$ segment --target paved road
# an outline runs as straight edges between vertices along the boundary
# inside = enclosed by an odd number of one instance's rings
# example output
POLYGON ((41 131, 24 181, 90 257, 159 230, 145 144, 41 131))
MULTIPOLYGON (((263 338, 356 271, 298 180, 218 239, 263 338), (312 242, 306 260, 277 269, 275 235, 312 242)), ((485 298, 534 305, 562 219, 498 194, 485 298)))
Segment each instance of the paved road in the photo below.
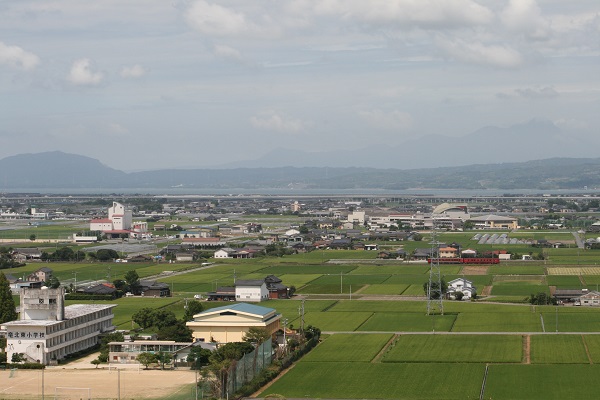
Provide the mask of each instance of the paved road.
POLYGON ((574 237, 577 245, 579 249, 584 249, 584 243, 580 236, 577 232, 572 232, 572 234, 574 237))

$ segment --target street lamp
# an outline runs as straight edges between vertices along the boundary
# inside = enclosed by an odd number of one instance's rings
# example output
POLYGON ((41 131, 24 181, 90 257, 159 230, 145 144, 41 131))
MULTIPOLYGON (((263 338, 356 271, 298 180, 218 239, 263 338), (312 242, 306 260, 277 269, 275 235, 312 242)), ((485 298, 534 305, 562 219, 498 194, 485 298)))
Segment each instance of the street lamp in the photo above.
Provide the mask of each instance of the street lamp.
POLYGON ((283 321, 284 323, 283 335, 284 353, 287 349, 286 332, 286 328, 288 320, 286 317, 283 321))

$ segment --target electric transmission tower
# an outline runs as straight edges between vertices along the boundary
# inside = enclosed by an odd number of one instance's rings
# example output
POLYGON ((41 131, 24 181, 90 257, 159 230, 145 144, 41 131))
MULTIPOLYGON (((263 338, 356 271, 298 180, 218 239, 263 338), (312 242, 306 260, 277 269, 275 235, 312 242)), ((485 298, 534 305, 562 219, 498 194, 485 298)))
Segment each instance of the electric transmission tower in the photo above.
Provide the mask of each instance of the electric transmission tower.
POLYGON ((439 259, 439 243, 437 239, 437 224, 435 214, 432 214, 432 232, 429 279, 427 289, 427 315, 439 314, 443 316, 443 297, 444 295, 442 287, 442 283, 439 259))

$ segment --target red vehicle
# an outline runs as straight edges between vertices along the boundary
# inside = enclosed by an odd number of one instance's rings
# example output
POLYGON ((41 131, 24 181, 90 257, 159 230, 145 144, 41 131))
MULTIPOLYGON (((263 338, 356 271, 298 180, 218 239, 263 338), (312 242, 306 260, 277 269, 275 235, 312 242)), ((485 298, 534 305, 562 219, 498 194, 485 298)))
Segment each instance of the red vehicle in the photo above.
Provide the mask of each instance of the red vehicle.
POLYGON ((487 265, 492 264, 499 264, 499 258, 491 257, 457 257, 455 258, 448 258, 428 259, 428 263, 430 263, 434 260, 440 264, 483 264, 487 265))

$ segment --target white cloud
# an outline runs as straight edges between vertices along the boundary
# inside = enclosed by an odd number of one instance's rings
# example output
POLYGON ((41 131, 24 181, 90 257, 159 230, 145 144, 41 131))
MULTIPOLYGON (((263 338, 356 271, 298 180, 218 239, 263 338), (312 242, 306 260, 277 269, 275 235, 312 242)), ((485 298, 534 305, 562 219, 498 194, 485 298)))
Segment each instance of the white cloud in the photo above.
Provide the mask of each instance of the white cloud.
POLYGON ((102 73, 96 72, 91 71, 91 63, 89 59, 86 58, 75 61, 72 66, 67 80, 76 85, 97 85, 102 81, 103 77, 102 73))
POLYGON ((413 124, 413 120, 410 114, 397 110, 387 112, 379 109, 375 109, 371 110, 365 110, 358 113, 359 116, 373 126, 381 129, 390 130, 400 130, 405 131, 411 128, 413 124))
POLYGON ((283 133, 298 133, 304 129, 304 123, 300 120, 285 117, 273 111, 267 111, 258 116, 251 117, 250 121, 253 126, 257 128, 275 131, 283 133))
POLYGON ((478 25, 490 23, 493 19, 493 14, 489 9, 471 0, 456 0, 452 1, 442 0, 373 0, 369 1, 361 0, 301 0, 305 7, 312 7, 317 14, 328 15, 334 15, 344 19, 349 19, 377 24, 388 24, 404 26, 437 27, 435 26, 454 27, 468 25, 478 25))
POLYGON ((146 72, 144 68, 141 65, 137 64, 136 65, 123 67, 120 73, 121 77, 128 78, 138 78, 143 76, 146 72))
POLYGON ((545 86, 547 87, 532 88, 516 89, 515 91, 519 96, 527 98, 550 98, 558 96, 559 94, 553 87, 545 86))
POLYGON ((237 49, 224 45, 214 45, 214 54, 220 58, 227 59, 235 61, 239 61, 243 60, 243 56, 237 49))
POLYGON ((506 45, 485 45, 480 42, 475 41, 467 42, 460 39, 450 40, 438 38, 436 42, 439 48, 443 50, 447 55, 459 61, 468 63, 506 68, 513 68, 523 64, 523 59, 519 52, 506 45))
POLYGON ((587 123, 583 121, 572 119, 564 118, 560 118, 555 120, 554 119, 553 123, 560 128, 567 130, 587 130, 589 127, 587 123))
POLYGON ((131 132, 128 129, 117 123, 112 122, 108 124, 108 133, 109 133, 115 136, 122 136, 127 134, 131 132))
POLYGON ((235 11, 217 4, 210 4, 204 1, 197 1, 188 9, 185 16, 189 24, 204 34, 219 36, 237 35, 246 31, 250 28, 248 23, 244 14, 235 11))
POLYGON ((535 0, 510 0, 510 2, 500 15, 501 22, 510 30, 524 34, 533 39, 546 39, 549 33, 549 23, 541 16, 541 11, 535 0))
POLYGON ((26 70, 30 70, 34 68, 38 65, 40 60, 38 56, 21 48, 17 46, 10 46, 0 41, 0 64, 4 64, 9 65, 13 67, 20 68, 26 70))

